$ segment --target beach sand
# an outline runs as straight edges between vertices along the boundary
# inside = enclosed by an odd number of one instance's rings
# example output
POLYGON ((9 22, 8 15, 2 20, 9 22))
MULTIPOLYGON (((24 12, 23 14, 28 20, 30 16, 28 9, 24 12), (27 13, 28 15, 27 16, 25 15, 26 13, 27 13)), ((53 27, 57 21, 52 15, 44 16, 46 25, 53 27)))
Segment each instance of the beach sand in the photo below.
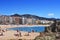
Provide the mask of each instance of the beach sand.
POLYGON ((20 37, 13 35, 17 33, 18 32, 11 30, 9 30, 5 32, 4 31, 3 36, 0 36, 0 40, 4 40, 15 39, 34 39, 37 35, 38 37, 39 33, 34 33, 36 32, 32 33, 34 32, 29 33, 29 36, 24 35, 28 33, 29 32, 26 32, 20 31, 22 36, 20 37))

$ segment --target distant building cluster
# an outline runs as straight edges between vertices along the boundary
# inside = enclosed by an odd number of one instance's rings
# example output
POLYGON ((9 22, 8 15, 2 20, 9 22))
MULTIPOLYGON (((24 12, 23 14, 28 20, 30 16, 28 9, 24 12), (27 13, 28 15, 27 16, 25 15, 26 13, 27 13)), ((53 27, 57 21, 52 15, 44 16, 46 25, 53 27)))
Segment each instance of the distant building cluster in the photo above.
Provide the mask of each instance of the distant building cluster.
POLYGON ((6 24, 6 25, 10 24, 14 24, 21 25, 19 24, 24 25, 32 25, 45 24, 49 24, 54 22, 52 21, 44 20, 40 20, 32 17, 30 18, 17 16, 6 16, 2 15, 1 17, 0 15, 0 24, 6 24))

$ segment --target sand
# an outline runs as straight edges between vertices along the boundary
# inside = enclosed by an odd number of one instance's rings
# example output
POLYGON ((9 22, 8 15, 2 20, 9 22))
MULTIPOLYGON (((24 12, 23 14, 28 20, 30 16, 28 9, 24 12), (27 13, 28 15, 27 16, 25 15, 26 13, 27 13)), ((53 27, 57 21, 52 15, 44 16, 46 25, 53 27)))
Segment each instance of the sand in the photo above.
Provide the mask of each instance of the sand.
POLYGON ((35 32, 33 33, 34 32, 29 33, 29 35, 30 36, 26 36, 24 35, 28 33, 29 32, 26 32, 20 31, 22 35, 21 37, 20 37, 13 35, 17 33, 18 32, 11 30, 4 32, 3 36, 0 36, 0 40, 4 40, 13 39, 36 39, 34 38, 40 34, 35 32))

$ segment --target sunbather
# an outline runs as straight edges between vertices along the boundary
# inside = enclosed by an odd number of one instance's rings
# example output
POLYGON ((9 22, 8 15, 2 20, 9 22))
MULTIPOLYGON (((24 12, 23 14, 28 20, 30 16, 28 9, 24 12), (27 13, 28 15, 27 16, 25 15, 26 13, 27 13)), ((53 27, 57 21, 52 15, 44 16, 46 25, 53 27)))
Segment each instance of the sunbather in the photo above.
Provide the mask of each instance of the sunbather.
POLYGON ((1 31, 0 36, 3 36, 3 32, 2 33, 1 31))

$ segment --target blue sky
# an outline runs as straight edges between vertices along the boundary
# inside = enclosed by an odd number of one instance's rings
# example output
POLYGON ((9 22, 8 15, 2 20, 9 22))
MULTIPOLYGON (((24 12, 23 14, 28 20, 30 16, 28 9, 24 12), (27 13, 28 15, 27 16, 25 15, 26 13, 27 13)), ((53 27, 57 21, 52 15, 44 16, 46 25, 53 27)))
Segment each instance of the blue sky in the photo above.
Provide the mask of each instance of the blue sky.
POLYGON ((56 18, 60 18, 60 14, 59 16, 60 12, 60 0, 0 0, 0 15, 9 15, 17 13, 22 15, 23 14, 30 14, 39 16, 44 17, 51 18, 52 17, 56 18))

